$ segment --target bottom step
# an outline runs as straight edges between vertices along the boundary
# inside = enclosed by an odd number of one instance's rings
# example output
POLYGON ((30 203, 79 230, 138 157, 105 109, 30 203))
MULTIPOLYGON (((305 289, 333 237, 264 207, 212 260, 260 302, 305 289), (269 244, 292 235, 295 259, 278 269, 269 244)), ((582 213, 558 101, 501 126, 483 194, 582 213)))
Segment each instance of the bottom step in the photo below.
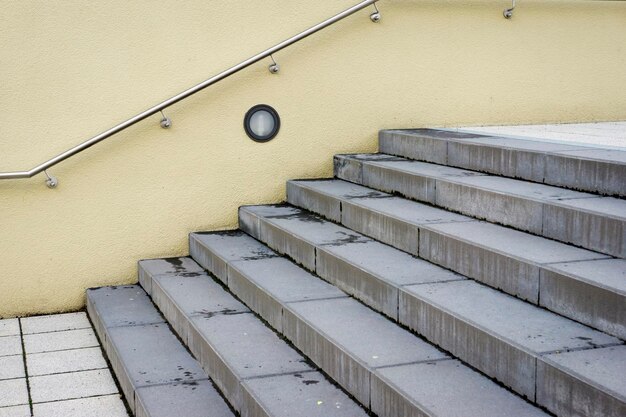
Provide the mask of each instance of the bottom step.
POLYGON ((90 318, 94 324, 130 407, 136 417, 170 417, 175 415, 189 417, 233 417, 232 412, 210 382, 200 366, 184 348, 158 313, 143 290, 138 286, 92 288, 87 291, 87 306, 90 318))

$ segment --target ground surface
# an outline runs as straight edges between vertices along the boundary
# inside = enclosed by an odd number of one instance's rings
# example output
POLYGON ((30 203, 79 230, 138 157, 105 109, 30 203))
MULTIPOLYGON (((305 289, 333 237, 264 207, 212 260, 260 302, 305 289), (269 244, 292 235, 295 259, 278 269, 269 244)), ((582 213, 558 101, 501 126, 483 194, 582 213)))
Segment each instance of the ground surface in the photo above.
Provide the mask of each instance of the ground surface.
POLYGON ((546 141, 566 142, 599 147, 617 147, 626 148, 626 121, 620 122, 587 123, 567 124, 525 125, 513 126, 464 127, 450 130, 459 130, 476 133, 512 137, 516 137, 546 141))
POLYGON ((0 320, 0 417, 128 417, 126 409, 103 355, 91 325, 85 313, 80 312, 16 319, 0 320))

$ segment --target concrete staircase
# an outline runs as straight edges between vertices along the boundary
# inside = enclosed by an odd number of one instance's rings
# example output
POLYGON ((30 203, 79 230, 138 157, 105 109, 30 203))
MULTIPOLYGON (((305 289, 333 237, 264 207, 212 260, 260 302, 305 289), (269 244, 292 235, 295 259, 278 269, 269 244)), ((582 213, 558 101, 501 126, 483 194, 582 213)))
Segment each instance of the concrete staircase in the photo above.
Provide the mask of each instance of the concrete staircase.
POLYGON ((335 180, 291 180, 287 185, 287 204, 241 207, 238 231, 192 233, 189 237, 190 257, 139 261, 139 285, 87 290, 88 310, 130 406, 137 416, 380 416, 626 416, 626 235, 626 152, 432 130, 381 131, 379 155, 340 155, 335 158, 335 180))

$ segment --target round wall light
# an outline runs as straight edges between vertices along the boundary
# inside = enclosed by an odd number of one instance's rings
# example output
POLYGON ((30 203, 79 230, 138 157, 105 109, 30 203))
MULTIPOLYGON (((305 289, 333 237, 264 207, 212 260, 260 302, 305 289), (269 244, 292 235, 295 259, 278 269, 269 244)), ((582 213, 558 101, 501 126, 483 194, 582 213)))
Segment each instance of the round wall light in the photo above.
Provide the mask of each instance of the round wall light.
POLYGON ((280 129, 280 118, 275 109, 268 105, 262 104, 258 104, 249 109, 244 118, 244 128, 248 136, 253 140, 259 142, 267 142, 275 137, 280 129))

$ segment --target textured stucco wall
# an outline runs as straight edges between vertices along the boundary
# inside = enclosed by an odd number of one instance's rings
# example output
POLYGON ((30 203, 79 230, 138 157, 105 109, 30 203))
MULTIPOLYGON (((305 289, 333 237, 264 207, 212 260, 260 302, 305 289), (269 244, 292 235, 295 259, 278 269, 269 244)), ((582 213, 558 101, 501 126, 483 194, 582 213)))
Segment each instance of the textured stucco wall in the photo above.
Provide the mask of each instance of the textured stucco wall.
MULTIPOLYGON (((282 69, 279 75, 268 75, 266 64, 259 64, 167 110, 175 125, 169 130, 160 130, 156 116, 50 170, 61 180, 57 190, 46 189, 41 175, 30 180, 0 181, 0 317, 76 309, 82 307, 86 287, 135 282, 137 259, 186 254, 188 231, 235 227, 238 205, 282 201, 287 178, 331 176, 332 155, 339 152, 374 151, 379 128, 564 121, 616 120, 626 118, 626 1, 522 1, 510 22, 500 14, 509 1, 380 0, 383 22, 373 25, 364 11, 276 55, 282 69), (280 135, 268 144, 256 144, 245 137, 241 122, 246 109, 257 103, 270 103, 281 113, 283 125, 280 135)), ((61 2, 9 1, 0 10, 0 171, 28 169, 46 159, 249 56, 357 2, 353 0, 286 1, 172 1, 70 0, 61 2)))

